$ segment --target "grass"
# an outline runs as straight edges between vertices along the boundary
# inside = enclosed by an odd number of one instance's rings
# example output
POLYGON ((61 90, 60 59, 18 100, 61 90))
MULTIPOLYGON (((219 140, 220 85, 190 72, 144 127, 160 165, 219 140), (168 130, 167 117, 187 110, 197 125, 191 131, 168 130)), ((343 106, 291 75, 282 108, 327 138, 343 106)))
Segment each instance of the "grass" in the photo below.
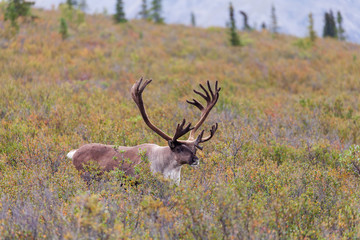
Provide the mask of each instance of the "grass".
POLYGON ((18 35, 9 34, 9 22, 4 22, 0 13, 0 84, 0 238, 35 239, 145 239, 360 239, 359 202, 359 173, 356 167, 359 161, 360 126, 359 97, 360 88, 359 45, 327 39, 318 39, 314 45, 306 48, 299 47, 297 38, 284 35, 274 37, 268 32, 241 33, 249 43, 240 49, 229 46, 227 29, 217 28, 204 29, 177 25, 159 25, 137 20, 115 25, 110 17, 102 15, 86 15, 83 22, 69 23, 69 38, 63 41, 59 32, 61 13, 56 10, 51 11, 33 10, 38 17, 34 22, 21 22, 18 35), (167 133, 172 133, 183 117, 194 123, 199 117, 199 111, 184 102, 193 97, 192 89, 199 83, 218 80, 222 88, 219 101, 204 125, 205 130, 218 121, 219 130, 211 141, 204 145, 204 151, 200 152, 201 162, 198 168, 183 167, 181 184, 177 188, 159 176, 151 176, 145 169, 143 185, 122 187, 121 173, 114 171, 88 188, 66 155, 68 151, 88 142, 131 146, 148 142, 165 145, 163 140, 147 128, 130 96, 131 85, 142 76, 154 79, 144 96, 150 118, 167 133))

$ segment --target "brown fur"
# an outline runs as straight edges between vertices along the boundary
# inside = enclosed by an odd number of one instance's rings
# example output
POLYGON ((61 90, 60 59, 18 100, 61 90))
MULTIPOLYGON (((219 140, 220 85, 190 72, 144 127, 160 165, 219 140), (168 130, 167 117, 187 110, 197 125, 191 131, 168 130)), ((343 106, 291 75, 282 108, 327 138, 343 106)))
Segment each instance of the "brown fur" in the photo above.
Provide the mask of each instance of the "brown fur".
POLYGON ((107 145, 95 143, 84 145, 77 150, 73 157, 73 163, 78 171, 83 170, 84 164, 88 163, 91 161, 98 163, 102 171, 110 171, 116 168, 120 168, 127 175, 134 176, 134 166, 141 161, 141 157, 139 151, 139 149, 146 151, 148 148, 147 144, 140 145, 132 147, 116 147, 112 145, 107 145))
POLYGON ((217 80, 213 90, 208 80, 207 83, 208 91, 201 83, 200 86, 204 93, 193 91, 207 101, 205 106, 195 99, 186 102, 197 107, 201 112, 201 117, 193 128, 189 122, 186 126, 185 118, 181 123, 177 125, 176 131, 173 137, 171 137, 152 124, 147 115, 143 102, 142 93, 146 87, 152 80, 145 80, 144 83, 142 78, 134 84, 131 90, 132 97, 139 109, 143 119, 150 129, 167 141, 169 146, 163 147, 153 144, 144 144, 132 147, 106 145, 95 143, 85 145, 76 150, 69 152, 67 156, 73 159, 73 163, 78 171, 82 171, 85 165, 93 161, 100 166, 101 172, 114 170, 115 168, 119 168, 127 175, 134 176, 135 172, 134 167, 141 162, 141 155, 140 150, 144 152, 145 157, 147 157, 150 163, 150 168, 152 173, 161 173, 166 177, 175 180, 178 184, 180 180, 181 165, 188 164, 193 166, 198 164, 199 160, 196 154, 196 149, 203 149, 198 144, 208 141, 212 138, 218 127, 217 123, 212 126, 209 136, 203 138, 204 130, 195 139, 195 133, 205 120, 218 99, 220 89, 217 80), (188 140, 178 140, 183 136, 190 131, 190 135, 188 140))

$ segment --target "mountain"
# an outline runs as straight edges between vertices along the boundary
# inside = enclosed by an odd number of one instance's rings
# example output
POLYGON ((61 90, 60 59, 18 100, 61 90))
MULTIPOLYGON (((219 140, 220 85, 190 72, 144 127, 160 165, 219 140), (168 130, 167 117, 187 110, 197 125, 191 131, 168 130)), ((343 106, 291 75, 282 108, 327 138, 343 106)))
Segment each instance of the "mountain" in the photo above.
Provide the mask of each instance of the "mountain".
MULTIPOLYGON (((360 13, 360 1, 356 0, 316 0, 253 0, 251 1, 243 0, 232 1, 236 12, 242 10, 248 13, 250 24, 258 29, 263 21, 268 25, 270 21, 270 13, 271 5, 275 6, 280 32, 297 36, 302 37, 307 34, 308 14, 312 11, 314 18, 315 29, 320 37, 322 35, 322 30, 324 22, 324 12, 331 10, 336 14, 337 10, 341 12, 343 16, 343 23, 348 41, 360 43, 360 13)), ((228 19, 228 5, 229 1, 217 0, 163 0, 163 15, 167 23, 184 24, 190 24, 190 15, 192 11, 195 14, 197 25, 202 27, 217 26, 225 26, 228 19)), ((101 1, 91 0, 87 0, 88 8, 88 13, 103 12, 105 8, 110 14, 114 12, 116 0, 105 0, 101 1)), ((137 18, 140 8, 142 0, 124 0, 126 14, 128 18, 137 18)), ((51 1, 47 0, 38 0, 34 6, 48 8, 55 6, 64 1, 56 0, 51 1)), ((240 29, 242 25, 242 19, 240 15, 237 15, 237 23, 240 29)), ((148 0, 148 5, 150 5, 150 0, 148 0)))

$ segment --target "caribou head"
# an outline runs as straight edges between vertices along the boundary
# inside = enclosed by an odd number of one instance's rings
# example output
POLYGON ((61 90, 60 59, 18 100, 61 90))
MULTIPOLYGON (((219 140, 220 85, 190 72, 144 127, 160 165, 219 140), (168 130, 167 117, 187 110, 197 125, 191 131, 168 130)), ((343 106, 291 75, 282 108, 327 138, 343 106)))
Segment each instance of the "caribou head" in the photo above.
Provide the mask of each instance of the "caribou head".
POLYGON ((134 167, 142 161, 140 152, 144 152, 150 163, 150 168, 153 173, 158 172, 171 179, 179 183, 181 167, 185 164, 194 166, 199 164, 199 159, 196 155, 197 148, 202 150, 201 144, 211 139, 214 135, 218 127, 217 123, 211 127, 209 136, 204 137, 204 129, 196 137, 196 132, 206 119, 211 110, 215 105, 218 100, 220 88, 219 89, 217 80, 213 90, 208 80, 207 82, 207 88, 200 84, 201 91, 194 90, 194 92, 206 101, 206 105, 201 104, 198 100, 194 99, 186 102, 193 105, 199 109, 201 113, 199 121, 192 127, 190 122, 187 125, 185 119, 177 125, 174 135, 170 136, 165 133, 153 124, 149 119, 145 109, 142 97, 143 90, 153 81, 141 78, 132 86, 131 91, 132 97, 139 109, 143 119, 147 126, 168 142, 168 146, 162 147, 155 144, 143 144, 131 147, 122 146, 116 147, 109 145, 94 143, 84 145, 78 149, 70 151, 67 156, 72 159, 76 169, 82 170, 85 164, 90 161, 94 161, 98 163, 103 171, 109 171, 119 167, 123 171, 128 175, 134 175, 134 167), (190 132, 188 140, 180 140, 180 138, 190 132), (125 158, 130 161, 124 161, 125 158))

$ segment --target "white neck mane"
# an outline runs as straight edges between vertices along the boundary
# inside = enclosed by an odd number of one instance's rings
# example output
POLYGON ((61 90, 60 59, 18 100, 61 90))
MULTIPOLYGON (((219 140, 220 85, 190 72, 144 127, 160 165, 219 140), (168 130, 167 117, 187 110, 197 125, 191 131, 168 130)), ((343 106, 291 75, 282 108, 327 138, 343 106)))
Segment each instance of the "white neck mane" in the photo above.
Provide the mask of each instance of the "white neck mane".
POLYGON ((148 154, 149 161, 151 162, 150 170, 151 168, 152 173, 161 173, 166 178, 168 178, 174 181, 178 184, 180 183, 181 165, 175 160, 173 155, 169 147, 165 147, 157 146, 149 150, 152 152, 148 154))

